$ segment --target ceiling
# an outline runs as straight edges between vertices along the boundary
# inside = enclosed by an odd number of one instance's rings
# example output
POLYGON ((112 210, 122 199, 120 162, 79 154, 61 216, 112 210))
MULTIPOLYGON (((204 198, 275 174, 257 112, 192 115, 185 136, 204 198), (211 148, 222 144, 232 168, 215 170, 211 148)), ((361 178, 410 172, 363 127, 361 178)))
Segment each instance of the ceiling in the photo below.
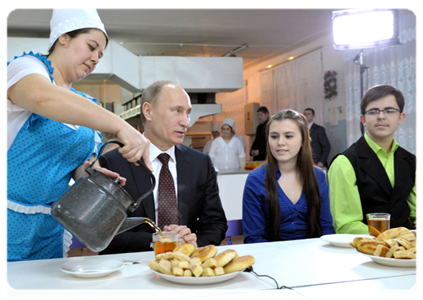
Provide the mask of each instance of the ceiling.
MULTIPOLYGON (((134 54, 144 56, 208 56, 217 57, 227 55, 233 55, 243 58, 244 69, 249 68, 273 57, 281 55, 332 32, 332 10, 324 9, 175 9, 97 9, 111 40, 119 43, 134 54), (241 47, 241 51, 235 51, 241 47)), ((16 9, 9 14, 7 22, 7 34, 11 37, 37 37, 48 38, 50 30, 49 25, 52 13, 52 9, 16 9)))

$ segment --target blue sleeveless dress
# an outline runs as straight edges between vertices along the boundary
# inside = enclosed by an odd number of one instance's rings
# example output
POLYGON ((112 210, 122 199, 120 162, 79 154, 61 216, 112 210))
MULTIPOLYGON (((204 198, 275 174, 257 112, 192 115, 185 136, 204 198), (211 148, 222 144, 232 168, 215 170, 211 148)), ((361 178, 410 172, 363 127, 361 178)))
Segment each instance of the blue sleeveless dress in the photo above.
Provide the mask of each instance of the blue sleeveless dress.
MULTIPOLYGON (((98 155, 95 143, 95 131, 82 126, 74 129, 62 123, 54 121, 39 115, 32 113, 20 130, 7 153, 7 195, 8 201, 7 222, 7 249, 8 261, 29 260, 55 258, 63 257, 64 228, 51 214, 51 207, 67 190, 71 178, 75 169, 91 157, 93 153, 98 155)), ((53 82, 51 62, 46 60, 46 57, 31 52, 23 55, 31 55, 41 60, 48 68, 51 80, 53 82)), ((72 88, 71 90, 95 102, 97 100, 72 88)))

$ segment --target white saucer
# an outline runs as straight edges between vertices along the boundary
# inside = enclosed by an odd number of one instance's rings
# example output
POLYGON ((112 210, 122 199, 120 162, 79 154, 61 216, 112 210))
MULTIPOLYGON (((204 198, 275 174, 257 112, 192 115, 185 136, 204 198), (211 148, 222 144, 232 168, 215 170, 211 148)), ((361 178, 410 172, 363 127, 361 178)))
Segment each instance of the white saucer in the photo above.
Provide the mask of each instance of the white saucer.
POLYGON ((369 235, 364 234, 360 235, 354 234, 328 234, 330 235, 326 235, 319 237, 324 241, 329 242, 332 246, 350 248, 354 247, 349 244, 357 237, 369 237, 369 235))
POLYGON ((124 262, 120 260, 106 259, 91 259, 81 259, 73 260, 61 266, 61 270, 64 272, 80 278, 90 278, 101 277, 106 276, 118 270, 124 266, 124 262))

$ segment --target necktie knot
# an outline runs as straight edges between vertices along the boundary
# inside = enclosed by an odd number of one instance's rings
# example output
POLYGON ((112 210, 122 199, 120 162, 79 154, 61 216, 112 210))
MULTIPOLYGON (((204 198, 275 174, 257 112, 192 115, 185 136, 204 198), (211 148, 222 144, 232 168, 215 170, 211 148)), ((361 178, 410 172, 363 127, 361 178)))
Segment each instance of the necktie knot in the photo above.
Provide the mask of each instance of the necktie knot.
POLYGON ((161 154, 157 157, 159 160, 163 165, 167 165, 170 159, 170 157, 167 153, 163 153, 161 154))

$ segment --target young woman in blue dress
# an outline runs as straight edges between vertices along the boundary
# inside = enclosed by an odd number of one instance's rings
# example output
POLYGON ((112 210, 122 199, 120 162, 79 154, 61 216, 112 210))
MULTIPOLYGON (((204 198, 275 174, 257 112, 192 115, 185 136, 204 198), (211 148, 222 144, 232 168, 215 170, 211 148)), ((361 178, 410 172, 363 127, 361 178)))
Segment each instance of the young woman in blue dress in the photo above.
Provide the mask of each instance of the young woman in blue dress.
POLYGON ((271 117, 267 125, 267 162, 249 174, 245 186, 243 200, 243 217, 244 243, 250 243, 291 240, 320 237, 321 235, 334 233, 329 206, 328 187, 324 171, 313 164, 307 120, 303 115, 293 110, 287 109, 278 112, 271 117))

